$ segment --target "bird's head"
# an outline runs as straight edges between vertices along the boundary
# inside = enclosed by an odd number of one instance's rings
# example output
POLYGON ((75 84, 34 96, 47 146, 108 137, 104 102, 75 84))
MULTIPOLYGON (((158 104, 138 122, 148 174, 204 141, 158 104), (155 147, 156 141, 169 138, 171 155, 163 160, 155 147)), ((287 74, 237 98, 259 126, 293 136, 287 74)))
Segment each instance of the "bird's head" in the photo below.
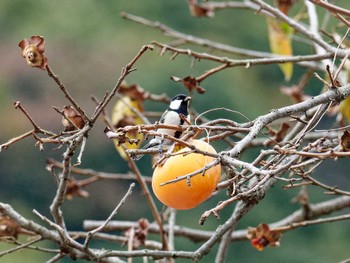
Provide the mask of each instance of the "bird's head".
POLYGON ((179 94, 172 98, 169 107, 170 110, 176 111, 185 115, 189 114, 188 113, 188 106, 191 99, 191 97, 183 94, 179 94))

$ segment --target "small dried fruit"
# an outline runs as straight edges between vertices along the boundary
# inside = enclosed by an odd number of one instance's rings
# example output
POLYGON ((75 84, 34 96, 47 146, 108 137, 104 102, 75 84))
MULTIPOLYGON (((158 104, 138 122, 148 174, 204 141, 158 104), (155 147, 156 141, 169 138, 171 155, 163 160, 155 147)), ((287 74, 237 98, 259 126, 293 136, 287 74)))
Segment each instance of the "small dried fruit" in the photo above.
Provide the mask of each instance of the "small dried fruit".
POLYGON ((260 224, 255 228, 249 227, 248 229, 247 238, 251 240, 252 245, 259 251, 263 250, 266 246, 272 246, 274 247, 279 246, 279 242, 281 238, 282 234, 281 232, 274 230, 270 230, 269 226, 266 224, 260 224))
POLYGON ((200 5, 198 4, 197 0, 190 0, 188 1, 189 5, 189 9, 192 16, 197 17, 214 17, 214 13, 212 9, 212 8, 206 6, 200 5))
POLYGON ((17 238, 18 234, 21 232, 21 228, 16 222, 12 220, 8 217, 0 214, 0 237, 12 237, 17 238))
POLYGON ((200 86, 199 87, 199 82, 197 81, 195 77, 189 76, 183 78, 175 77, 177 76, 172 76, 171 79, 176 82, 180 82, 188 89, 190 93, 194 90, 196 90, 199 94, 203 94, 205 93, 205 89, 200 86))
POLYGON ((22 50, 22 55, 25 59, 28 65, 32 67, 36 67, 45 70, 47 65, 47 58, 44 54, 45 48, 45 41, 43 37, 39 36, 32 36, 31 38, 27 39, 25 39, 19 42, 19 46, 22 50))
POLYGON ((74 196, 78 196, 83 198, 87 198, 89 197, 89 193, 81 188, 88 184, 83 181, 78 181, 73 178, 69 178, 67 183, 66 198, 69 200, 73 199, 74 196))
POLYGON ((294 0, 276 0, 275 3, 278 9, 286 15, 287 15, 290 9, 294 3, 294 0))
POLYGON ((139 247, 142 245, 144 245, 147 238, 149 226, 150 224, 148 220, 144 218, 142 218, 138 220, 138 222, 139 226, 135 228, 131 228, 129 229, 125 232, 125 236, 129 238, 131 237, 131 233, 133 230, 133 235, 132 246, 134 249, 139 247))
POLYGON ((74 130, 78 128, 81 129, 84 127, 85 123, 82 117, 74 107, 70 105, 68 105, 64 107, 62 112, 63 112, 64 117, 62 119, 62 123, 65 128, 65 131, 70 131, 74 130))

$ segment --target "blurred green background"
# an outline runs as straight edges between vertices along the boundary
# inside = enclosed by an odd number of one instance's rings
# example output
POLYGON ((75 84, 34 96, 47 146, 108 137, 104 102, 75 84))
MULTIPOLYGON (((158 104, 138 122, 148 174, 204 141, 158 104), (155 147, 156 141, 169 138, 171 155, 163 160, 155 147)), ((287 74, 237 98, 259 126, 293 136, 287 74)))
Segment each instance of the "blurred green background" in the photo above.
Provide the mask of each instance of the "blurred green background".
MULTIPOLYGON (((124 11, 166 24, 181 32, 239 47, 268 52, 269 48, 265 18, 245 10, 228 10, 217 12, 214 19, 191 18, 186 1, 131 0, 127 1, 76 1, 64 0, 56 1, 38 0, 34 1, 4 0, 0 2, 0 30, 1 34, 0 55, 1 62, 0 73, 0 144, 31 129, 31 125, 19 110, 14 110, 13 101, 19 100, 39 125, 43 128, 57 132, 61 130, 61 117, 53 110, 52 106, 62 107, 68 103, 53 81, 42 70, 29 68, 22 57, 17 42, 33 35, 43 35, 46 40, 46 53, 51 67, 66 85, 70 92, 89 115, 95 110, 95 104, 90 100, 91 94, 101 98, 107 90, 111 90, 119 76, 122 67, 128 63, 144 44, 148 44, 153 40, 172 42, 158 31, 121 19, 120 12, 124 11)), ((237 67, 225 70, 204 81, 201 85, 207 90, 204 95, 195 94, 192 105, 199 113, 214 107, 224 107, 239 111, 251 119, 272 109, 291 104, 289 98, 280 94, 279 86, 295 84, 305 70, 296 66, 294 77, 286 84, 277 65, 267 65, 248 68, 237 67)), ((35 147, 33 138, 26 138, 0 153, 0 201, 11 205, 25 216, 42 223, 32 212, 32 208, 50 217, 49 207, 55 194, 56 184, 50 173, 45 170, 46 158, 61 159, 62 149, 47 145, 42 153, 35 147)), ((295 230, 284 235, 279 248, 268 248, 261 252, 256 251, 248 242, 232 243, 228 262, 336 262, 350 257, 349 250, 350 227, 348 222, 338 222, 295 230)), ((138 83, 147 90, 157 94, 166 93, 170 96, 187 91, 181 85, 170 80, 170 76, 199 75, 218 64, 203 61, 197 62, 191 68, 192 58, 180 55, 173 61, 169 61, 170 55, 159 56, 159 49, 147 53, 136 63, 137 70, 127 77, 128 83, 138 83)), ((123 196, 130 182, 110 181, 101 181, 87 188, 91 196, 87 199, 76 198, 65 203, 63 209, 69 230, 80 230, 84 219, 105 220, 123 196)), ((113 143, 103 135, 104 123, 100 120, 90 134, 83 160, 82 167, 107 172, 124 173, 130 171, 114 149, 113 143)), ((257 207, 240 222, 239 228, 277 221, 300 207, 294 204, 289 201, 297 194, 297 190, 282 191, 283 184, 277 184, 257 207)), ((204 230, 214 230, 227 219, 232 211, 233 205, 222 210, 220 221, 210 217, 202 227, 197 224, 200 215, 225 197, 224 192, 191 211, 178 211, 176 223, 204 230)), ((137 188, 115 218, 119 220, 138 220, 141 216, 153 220, 141 191, 137 188)), ((349 190, 348 167, 346 160, 327 161, 320 169, 319 177, 349 190)), ((39 252, 26 250, 0 258, 0 262, 43 262, 53 256, 39 252)), ((150 159, 146 156, 138 163, 142 174, 151 176, 150 159)), ((175 247, 180 250, 196 249, 199 245, 180 238, 175 247)), ((206 117, 211 118, 223 117, 235 120, 242 120, 240 116, 226 112, 213 112, 206 117)), ((315 202, 327 199, 319 189, 310 188, 311 201, 315 202)), ((318 94, 323 87, 314 79, 306 89, 311 94, 318 94)), ((307 45, 299 44, 295 46, 295 53, 305 54, 312 50, 307 45)), ((146 103, 146 110, 164 110, 166 104, 146 103)), ((213 252, 204 258, 202 262, 211 262, 215 259, 215 246, 213 252)), ((102 243, 95 246, 118 249, 121 245, 102 243)), ((339 5, 350 7, 348 0, 338 1, 339 5)), ((249 161, 252 155, 246 154, 241 157, 249 161)), ((0 251, 10 247, 0 243, 0 251)), ((42 244, 49 247, 56 247, 51 244, 42 244)), ((73 262, 69 258, 61 262, 73 262)), ((219 151, 223 145, 216 145, 219 151)))

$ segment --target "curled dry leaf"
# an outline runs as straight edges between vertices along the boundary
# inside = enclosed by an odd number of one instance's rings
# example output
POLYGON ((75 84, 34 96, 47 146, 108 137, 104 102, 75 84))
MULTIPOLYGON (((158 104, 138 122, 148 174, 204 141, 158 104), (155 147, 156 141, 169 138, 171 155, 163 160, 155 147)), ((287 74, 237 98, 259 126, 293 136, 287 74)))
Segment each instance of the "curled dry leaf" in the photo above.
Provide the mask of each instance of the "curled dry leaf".
POLYGON ((350 151, 350 132, 347 130, 346 129, 341 137, 340 144, 343 150, 343 151, 348 152, 350 151))
POLYGON ((279 242, 281 238, 282 234, 281 232, 273 230, 270 230, 269 226, 266 224, 260 224, 255 228, 249 227, 248 230, 247 234, 247 238, 250 239, 253 246, 260 251, 264 249, 267 246, 272 246, 274 247, 279 246, 279 242))
POLYGON ((62 119, 62 123, 65 128, 65 131, 70 131, 74 130, 78 128, 81 129, 84 127, 85 123, 82 117, 78 111, 72 106, 71 105, 67 105, 66 107, 65 105, 62 111, 62 112, 64 116, 62 119))
POLYGON ((198 0, 190 0, 188 1, 189 5, 190 14, 195 17, 214 17, 214 13, 212 9, 212 8, 199 5, 197 1, 198 0))
POLYGON ((125 96, 127 96, 134 100, 135 100, 141 103, 146 99, 147 99, 150 97, 150 93, 137 84, 133 84, 129 85, 125 82, 123 82, 120 87, 119 89, 119 93, 125 96))
POLYGON ((0 214, 0 237, 12 237, 17 238, 18 234, 21 232, 21 228, 17 223, 6 216, 0 214))
POLYGON ((199 87, 199 82, 197 81, 195 77, 189 76, 188 76, 184 78, 183 79, 175 76, 172 76, 171 79, 176 82, 181 82, 191 93, 194 89, 195 90, 200 94, 204 94, 205 93, 205 89, 200 86, 199 87))
POLYGON ((45 70, 47 65, 47 58, 44 54, 45 48, 45 41, 43 37, 41 36, 31 36, 33 37, 29 38, 23 40, 19 42, 19 46, 22 50, 22 55, 25 59, 28 65, 32 67, 36 67, 45 70))
POLYGON ((275 3, 276 7, 282 12, 286 15, 287 15, 290 9, 294 3, 294 0, 276 0, 275 3))
POLYGON ((69 200, 73 199, 74 196, 82 197, 83 198, 87 198, 89 197, 89 193, 81 188, 87 184, 82 183, 78 181, 73 178, 69 178, 67 183, 66 198, 69 200))
POLYGON ((298 87, 300 86, 294 85, 290 87, 281 87, 280 89, 281 93, 286 95, 290 97, 291 98, 293 102, 298 103, 306 100, 310 98, 310 96, 306 95, 302 89, 298 87))
MULTIPOLYGON (((150 225, 148 220, 144 218, 142 218, 138 220, 138 227, 134 229, 133 248, 135 249, 139 247, 144 244, 147 238, 149 226, 150 225)), ((125 232, 125 236, 129 238, 130 237, 131 229, 129 229, 125 232)))

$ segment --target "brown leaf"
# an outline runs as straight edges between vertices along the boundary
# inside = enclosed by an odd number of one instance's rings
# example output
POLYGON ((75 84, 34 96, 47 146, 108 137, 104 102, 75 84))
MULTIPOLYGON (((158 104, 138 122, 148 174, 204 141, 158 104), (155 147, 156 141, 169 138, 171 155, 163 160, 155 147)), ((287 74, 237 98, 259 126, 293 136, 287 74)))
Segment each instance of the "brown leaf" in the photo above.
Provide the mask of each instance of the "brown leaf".
POLYGON ((175 76, 172 76, 171 79, 176 82, 181 82, 191 93, 194 89, 195 90, 200 94, 204 94, 205 93, 205 89, 200 86, 199 87, 199 82, 197 81, 195 77, 189 76, 188 76, 184 78, 183 79, 175 76))
POLYGON ((272 246, 274 247, 279 246, 279 242, 281 238, 282 234, 281 232, 273 230, 270 230, 269 226, 266 224, 260 224, 255 228, 249 227, 248 230, 247 234, 247 238, 250 239, 253 246, 260 251, 264 249, 267 246, 272 246))
POLYGON ((112 123, 114 128, 124 127, 128 125, 135 125, 143 123, 142 119, 135 113, 135 110, 142 112, 144 111, 143 105, 143 101, 149 97, 150 93, 146 91, 140 86, 138 84, 128 85, 124 82, 123 82, 119 89, 119 93, 123 95, 118 99, 115 105, 112 114, 112 123))
POLYGON ((47 65, 47 58, 44 54, 45 48, 45 41, 43 37, 39 36, 32 36, 31 38, 27 39, 25 39, 19 42, 19 46, 22 50, 22 55, 25 59, 28 65, 32 67, 36 67, 45 70, 47 65))
POLYGON ((74 107, 70 105, 66 105, 68 106, 64 106, 62 112, 64 116, 62 119, 62 123, 65 128, 65 131, 70 131, 74 130, 78 128, 81 129, 84 127, 85 123, 82 117, 74 107))
POLYGON ((283 13, 286 15, 287 15, 294 2, 294 0, 276 0, 275 3, 276 7, 283 13))
POLYGON ((74 196, 85 198, 89 197, 89 193, 81 188, 87 184, 83 184, 79 181, 78 181, 73 178, 69 178, 67 183, 66 198, 69 200, 73 199, 74 196))
POLYGON ((299 86, 295 85, 294 85, 290 87, 281 87, 280 89, 281 93, 286 95, 290 97, 295 103, 298 103, 306 100, 310 98, 310 97, 305 94, 303 90, 304 89, 299 88, 299 86))
POLYGON ((350 132, 347 130, 346 129, 341 137, 340 144, 342 147, 343 151, 348 152, 350 151, 350 132))
MULTIPOLYGON (((150 93, 141 87, 140 85, 136 84, 127 85, 127 83, 125 82, 123 82, 120 87, 119 86, 118 92, 123 95, 129 97, 133 100, 137 101, 140 103, 141 103, 146 99, 150 97, 150 93)), ((143 111, 143 108, 141 108, 140 111, 143 111)))
POLYGON ((282 123, 280 127, 277 131, 269 127, 267 127, 269 134, 274 137, 263 144, 266 146, 273 145, 277 143, 282 141, 284 138, 287 132, 290 127, 291 126, 287 123, 282 123))
POLYGON ((195 17, 214 17, 214 13, 212 9, 212 8, 204 6, 198 4, 197 0, 190 0, 188 1, 189 5, 190 14, 195 17))
POLYGON ((284 138, 288 131, 290 127, 291 126, 287 123, 282 123, 282 124, 276 135, 274 139, 277 142, 281 142, 284 138))
POLYGON ((0 214, 0 237, 12 237, 17 238, 18 234, 21 232, 21 228, 17 223, 6 216, 0 214))
MULTIPOLYGON (((139 227, 134 228, 134 230, 133 247, 134 249, 139 247, 144 244, 147 238, 149 225, 150 225, 148 220, 144 218, 142 218, 138 220, 139 227)), ((127 229, 129 230, 125 231, 125 236, 129 238, 130 237, 131 229, 127 229)))

